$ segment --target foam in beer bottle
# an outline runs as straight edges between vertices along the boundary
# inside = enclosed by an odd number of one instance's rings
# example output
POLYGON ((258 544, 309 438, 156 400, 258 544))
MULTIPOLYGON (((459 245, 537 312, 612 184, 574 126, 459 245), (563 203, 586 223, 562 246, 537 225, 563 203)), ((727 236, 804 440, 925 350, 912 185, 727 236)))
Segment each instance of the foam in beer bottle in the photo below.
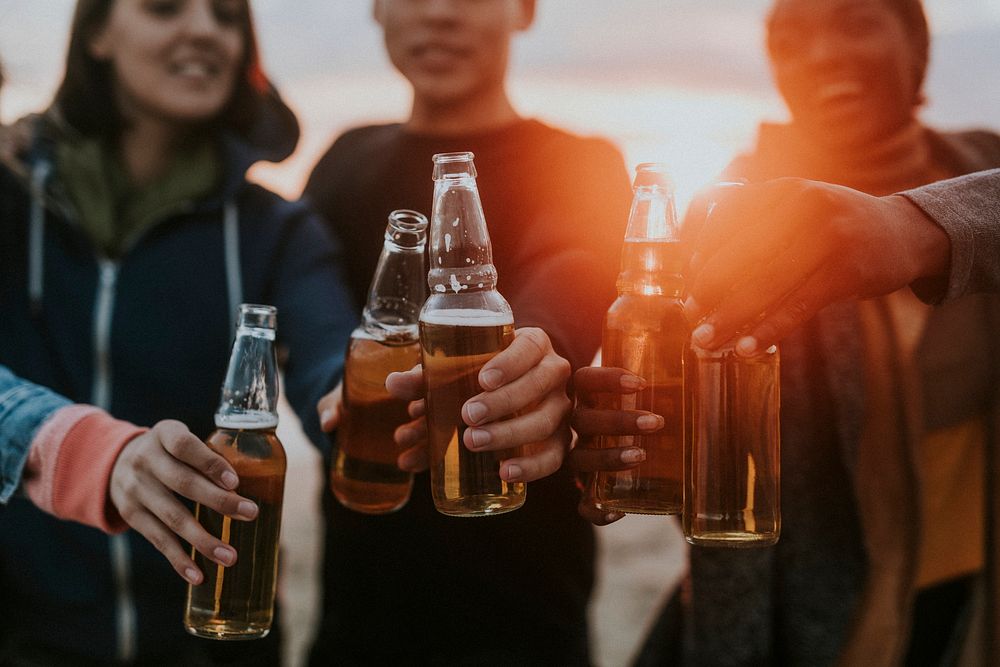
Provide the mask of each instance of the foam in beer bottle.
POLYGON ((639 447, 645 451, 645 460, 633 468, 615 472, 600 472, 593 475, 587 493, 589 502, 603 511, 651 514, 680 514, 683 504, 683 457, 685 401, 683 367, 690 329, 682 307, 683 280, 681 276, 683 261, 671 183, 662 164, 644 163, 637 166, 633 187, 633 196, 617 284, 618 296, 605 315, 602 346, 602 366, 624 368, 646 380, 646 387, 635 394, 604 397, 602 407, 618 410, 645 410, 661 415, 665 421, 663 429, 648 435, 604 436, 597 440, 597 447, 639 447))
POLYGON ((219 566, 192 548, 192 557, 205 576, 200 586, 189 585, 183 623, 188 632, 201 637, 225 640, 252 639, 266 636, 271 628, 276 586, 280 524, 286 462, 284 450, 275 433, 277 424, 278 376, 274 345, 277 310, 271 306, 244 304, 240 306, 239 323, 215 421, 216 429, 206 440, 207 444, 231 464, 239 477, 237 493, 255 502, 259 508, 258 517, 252 521, 235 520, 199 504, 195 510, 196 518, 208 532, 237 550, 237 562, 229 567, 219 566))
POLYGON ((478 373, 491 358, 510 344, 514 338, 513 315, 509 305, 496 289, 497 274, 493 263, 490 241, 476 183, 476 173, 472 152, 438 154, 434 156, 434 197, 429 236, 429 296, 420 313, 421 354, 426 388, 431 488, 436 509, 445 514, 457 516, 486 516, 510 511, 522 506, 526 493, 525 483, 508 483, 499 477, 501 461, 520 452, 473 452, 462 444, 466 426, 460 413, 464 402, 483 391, 478 382, 478 373))
POLYGON ((419 315, 425 296, 426 269, 424 263, 428 221, 421 213, 398 209, 390 214, 383 246, 363 313, 363 323, 352 333, 345 364, 342 420, 338 430, 330 477, 332 492, 344 506, 363 513, 384 514, 401 508, 410 498, 414 474, 400 470, 396 462, 401 451, 393 439, 395 428, 409 421, 407 402, 391 397, 385 387, 386 376, 392 372, 409 370, 420 362, 419 315))

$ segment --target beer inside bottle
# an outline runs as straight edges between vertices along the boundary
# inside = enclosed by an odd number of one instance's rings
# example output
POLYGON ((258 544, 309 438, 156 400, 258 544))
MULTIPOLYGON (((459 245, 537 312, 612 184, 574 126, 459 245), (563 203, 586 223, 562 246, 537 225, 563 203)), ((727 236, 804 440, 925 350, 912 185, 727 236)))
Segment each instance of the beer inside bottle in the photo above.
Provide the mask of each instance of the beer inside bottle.
POLYGON ((467 427, 460 414, 465 402, 482 391, 478 381, 479 370, 497 353, 508 346, 515 336, 511 317, 487 311, 457 310, 426 314, 421 321, 422 358, 427 392, 427 418, 432 496, 439 512, 460 516, 474 516, 502 513, 519 507, 524 503, 525 483, 507 483, 499 477, 499 468, 502 460, 511 456, 511 452, 472 452, 462 442, 467 427))
POLYGON ((686 458, 686 491, 683 524, 686 539, 691 543, 704 546, 748 547, 775 544, 780 535, 779 352, 773 345, 763 354, 749 358, 738 357, 731 346, 715 352, 694 348, 690 354, 692 432, 686 458))
POLYGON ((240 480, 236 492, 256 503, 259 509, 258 517, 251 522, 236 520, 198 504, 194 516, 208 532, 235 548, 238 555, 236 563, 228 567, 217 564, 193 549, 192 554, 196 564, 205 576, 203 583, 188 588, 188 601, 184 622, 189 632, 198 636, 217 639, 252 639, 266 636, 271 628, 276 587, 282 502, 286 462, 285 455, 273 427, 253 428, 253 424, 247 422, 243 428, 219 428, 207 440, 208 445, 232 464, 240 480))
POLYGON ((270 306, 243 304, 240 308, 239 324, 215 422, 217 428, 206 441, 211 448, 229 461, 239 477, 238 493, 255 502, 260 514, 252 521, 237 520, 200 505, 196 505, 195 516, 207 532, 235 548, 238 560, 229 567, 218 565, 192 548, 192 557, 205 576, 198 586, 189 585, 184 620, 187 632, 202 637, 227 640, 260 638, 268 634, 272 624, 277 575, 281 514, 286 463, 285 451, 276 435, 278 386, 274 345, 276 310, 270 306))
POLYGON ((382 514, 398 510, 410 499, 414 474, 399 469, 397 460, 402 451, 393 438, 396 427, 410 421, 406 402, 391 397, 385 387, 386 376, 392 372, 409 370, 420 362, 418 318, 424 300, 426 271, 424 263, 428 220, 418 212, 401 209, 390 214, 382 250, 363 313, 363 324, 353 332, 345 364, 342 420, 337 432, 333 463, 330 474, 331 490, 344 506, 363 513, 382 514))
POLYGON ((397 459, 402 450, 394 441, 394 429, 410 420, 406 402, 391 397, 384 386, 388 373, 408 370, 420 362, 420 347, 417 341, 392 346, 376 339, 360 328, 352 336, 345 368, 344 393, 344 408, 337 436, 337 449, 331 473, 331 487, 338 500, 348 508, 364 513, 379 514, 400 509, 408 500, 412 491, 413 474, 399 469, 397 459))
POLYGON ((615 472, 600 472, 592 476, 588 501, 603 511, 651 514, 680 514, 683 508, 684 378, 684 361, 690 330, 681 302, 683 255, 676 233, 677 225, 671 186, 662 165, 648 163, 637 166, 632 207, 622 254, 622 269, 617 282, 619 296, 609 309, 605 318, 602 347, 602 366, 623 368, 643 378, 647 386, 636 394, 603 396, 601 407, 616 410, 645 410, 661 415, 666 423, 662 429, 650 435, 604 436, 597 440, 598 448, 639 447, 645 451, 646 459, 634 468, 615 472))

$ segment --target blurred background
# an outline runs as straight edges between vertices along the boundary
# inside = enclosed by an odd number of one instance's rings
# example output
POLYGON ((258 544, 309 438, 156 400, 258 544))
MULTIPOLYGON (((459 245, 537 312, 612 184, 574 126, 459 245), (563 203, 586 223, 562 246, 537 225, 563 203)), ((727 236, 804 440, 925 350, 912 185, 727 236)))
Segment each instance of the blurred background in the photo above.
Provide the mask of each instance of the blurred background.
MULTIPOLYGON (((785 120, 785 111, 771 83, 763 49, 763 22, 768 0, 539 0, 536 25, 517 41, 510 80, 513 99, 522 112, 581 133, 605 135, 623 148, 629 168, 642 161, 664 161, 674 176, 680 209, 738 152, 751 146, 759 120, 785 120)), ((365 0, 253 0, 265 66, 281 92, 298 114, 304 131, 297 153, 280 165, 258 165, 254 177, 287 197, 297 197, 312 166, 336 135, 351 126, 404 118, 410 99, 404 80, 390 67, 365 0)), ((605 667, 627 664, 661 603, 683 573, 685 548, 674 521, 658 517, 630 517, 599 531, 599 584, 592 610, 595 661, 605 667)), ((1000 129, 1000 4, 994 0, 924 0, 933 34, 924 119, 942 129, 982 126, 1000 129)), ((0 98, 0 121, 6 123, 47 105, 61 76, 73 0, 0 0, 0 54, 8 79, 0 98)), ((316 608, 316 556, 319 545, 316 499, 322 490, 316 454, 301 434, 290 411, 284 409, 280 432, 291 457, 283 536, 285 575, 281 585, 291 667, 300 665, 316 608)))

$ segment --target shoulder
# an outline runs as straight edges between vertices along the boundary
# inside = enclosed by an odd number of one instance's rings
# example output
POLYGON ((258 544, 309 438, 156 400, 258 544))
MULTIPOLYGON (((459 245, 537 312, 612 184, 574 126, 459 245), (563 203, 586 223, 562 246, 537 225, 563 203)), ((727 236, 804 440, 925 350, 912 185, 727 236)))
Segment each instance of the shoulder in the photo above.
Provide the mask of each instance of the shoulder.
POLYGON ((578 159, 580 158, 601 161, 609 160, 624 163, 624 158, 618 147, 610 140, 602 136, 578 134, 562 128, 555 127, 538 120, 530 120, 526 127, 526 133, 531 140, 544 147, 578 159))
POLYGON ((949 132, 927 131, 933 149, 938 158, 953 162, 955 167, 962 172, 983 170, 1000 166, 1000 134, 986 129, 972 129, 961 131, 949 132))

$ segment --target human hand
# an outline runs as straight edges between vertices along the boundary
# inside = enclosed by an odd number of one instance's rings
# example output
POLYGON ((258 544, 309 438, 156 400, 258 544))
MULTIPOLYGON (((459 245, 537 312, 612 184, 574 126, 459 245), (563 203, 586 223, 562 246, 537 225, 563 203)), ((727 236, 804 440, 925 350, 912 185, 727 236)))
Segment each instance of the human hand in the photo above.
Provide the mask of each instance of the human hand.
POLYGON ((339 426, 343 412, 343 382, 341 382, 331 391, 320 399, 317 405, 317 411, 319 415, 321 428, 324 432, 328 433, 334 430, 339 426))
POLYGON ((191 513, 173 494, 178 494, 228 516, 241 520, 253 520, 259 512, 256 504, 232 491, 239 483, 238 477, 230 464, 189 431, 185 425, 176 421, 164 420, 126 445, 115 462, 110 479, 110 497, 121 517, 164 555, 182 578, 194 585, 200 584, 204 576, 178 541, 178 536, 192 545, 207 558, 223 566, 233 565, 238 557, 236 551, 204 530, 191 513))
POLYGON ((0 124, 0 162, 6 165, 17 173, 26 175, 23 158, 30 149, 34 133, 34 126, 40 114, 30 114, 6 126, 0 124))
MULTIPOLYGON (((463 444, 472 451, 497 451, 532 445, 522 456, 505 459, 500 466, 500 477, 507 482, 528 482, 550 475, 561 466, 571 439, 567 419, 571 404, 566 394, 566 384, 570 374, 570 363, 554 352, 547 334, 540 329, 530 327, 516 330, 514 341, 483 366, 478 375, 479 384, 485 391, 469 399, 462 407, 462 420, 471 427, 465 430, 463 444)), ((422 367, 418 366, 410 371, 390 374, 386 383, 387 390, 398 398, 411 401, 410 414, 415 420, 396 430, 396 443, 410 448, 400 455, 398 463, 403 470, 419 470, 427 467, 425 405, 422 367)))
MULTIPOLYGON (((596 437, 603 435, 641 435, 655 432, 664 427, 664 418, 649 411, 609 409, 605 407, 614 396, 633 394, 645 388, 645 380, 623 369, 602 367, 585 367, 577 370, 574 376, 574 386, 577 402, 570 422, 579 439, 569 456, 571 465, 575 469, 583 487, 588 487, 587 481, 595 472, 625 470, 645 461, 645 451, 640 447, 596 448, 596 437)), ((601 511, 587 501, 587 497, 583 494, 577 509, 582 516, 596 525, 606 525, 624 517, 622 513, 601 511)))
POLYGON ((751 356, 779 341, 830 303, 845 299, 866 298, 890 293, 920 278, 945 274, 949 264, 950 243, 945 232, 903 196, 874 197, 844 187, 799 179, 784 178, 759 184, 718 188, 708 192, 714 203, 706 205, 704 198, 692 205, 683 232, 694 247, 687 282, 689 297, 685 305, 694 321, 702 320, 692 332, 693 343, 712 350, 740 335, 735 347, 738 354, 751 356), (698 213, 708 210, 707 220, 698 213))

